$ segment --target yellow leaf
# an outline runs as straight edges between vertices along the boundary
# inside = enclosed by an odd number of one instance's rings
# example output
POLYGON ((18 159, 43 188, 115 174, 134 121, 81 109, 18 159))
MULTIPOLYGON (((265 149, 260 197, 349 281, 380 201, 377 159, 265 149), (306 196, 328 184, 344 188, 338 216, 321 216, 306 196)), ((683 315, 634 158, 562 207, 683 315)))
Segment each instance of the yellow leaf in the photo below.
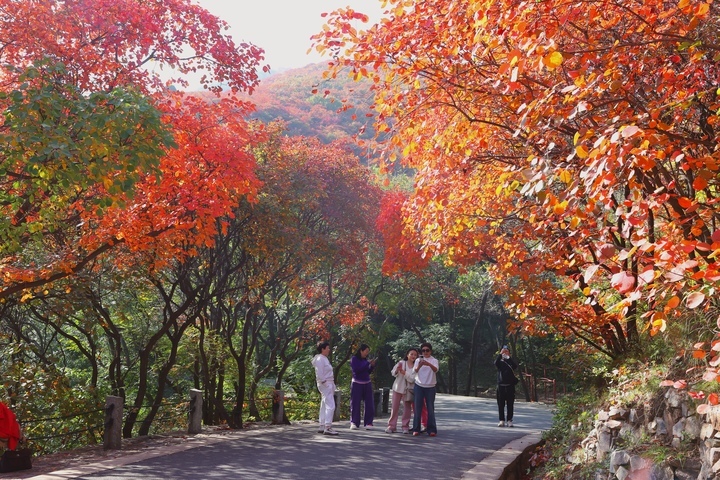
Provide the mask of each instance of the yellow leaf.
POLYGON ((568 184, 572 181, 572 175, 569 171, 565 170, 562 170, 559 175, 559 178, 563 183, 568 184))
POLYGON ((550 69, 554 69, 558 67, 562 64, 563 60, 563 55, 559 52, 555 51, 545 56, 542 61, 544 65, 550 69))
POLYGON ((657 319, 652 321, 652 327, 650 333, 651 336, 654 336, 656 333, 665 331, 667 326, 665 319, 657 319))
POLYGON ((588 152, 586 148, 582 145, 578 145, 576 148, 576 154, 577 154, 579 158, 584 159, 588 157, 588 152))

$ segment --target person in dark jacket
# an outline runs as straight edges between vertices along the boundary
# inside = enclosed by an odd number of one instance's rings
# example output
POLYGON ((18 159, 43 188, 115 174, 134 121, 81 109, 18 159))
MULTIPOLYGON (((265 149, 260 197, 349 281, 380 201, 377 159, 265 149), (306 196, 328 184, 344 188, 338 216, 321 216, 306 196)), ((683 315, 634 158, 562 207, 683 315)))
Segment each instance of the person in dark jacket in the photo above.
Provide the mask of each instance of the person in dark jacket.
POLYGON ((519 382, 513 371, 519 366, 511 356, 507 346, 503 346, 500 353, 494 362, 497 369, 497 377, 498 381, 497 394, 497 400, 499 415, 499 421, 498 426, 502 427, 506 426, 513 427, 513 420, 515 393, 515 385, 519 382), (507 405, 507 416, 504 412, 507 405))
POLYGON ((369 360, 370 347, 366 344, 361 344, 355 355, 350 360, 352 375, 350 404, 351 406, 351 423, 350 428, 354 430, 360 427, 361 402, 364 402, 364 428, 369 430, 373 429, 374 411, 374 397, 370 375, 374 370, 376 359, 369 360))

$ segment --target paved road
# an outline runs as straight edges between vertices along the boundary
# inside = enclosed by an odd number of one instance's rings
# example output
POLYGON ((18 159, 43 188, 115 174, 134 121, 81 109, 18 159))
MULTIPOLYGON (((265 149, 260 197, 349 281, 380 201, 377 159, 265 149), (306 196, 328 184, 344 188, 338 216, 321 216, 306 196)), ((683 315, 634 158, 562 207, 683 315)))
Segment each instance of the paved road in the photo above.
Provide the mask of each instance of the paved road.
POLYGON ((305 424, 255 431, 250 435, 241 435, 228 440, 146 460, 75 478, 90 479, 298 479, 334 478, 339 479, 459 479, 485 458, 512 441, 550 427, 552 415, 550 407, 540 404, 516 403, 515 428, 497 428, 497 408, 495 400, 461 396, 438 395, 436 402, 438 437, 384 434, 385 419, 376 419, 376 430, 349 430, 347 423, 335 424, 341 435, 334 437, 317 434, 317 424, 305 424))

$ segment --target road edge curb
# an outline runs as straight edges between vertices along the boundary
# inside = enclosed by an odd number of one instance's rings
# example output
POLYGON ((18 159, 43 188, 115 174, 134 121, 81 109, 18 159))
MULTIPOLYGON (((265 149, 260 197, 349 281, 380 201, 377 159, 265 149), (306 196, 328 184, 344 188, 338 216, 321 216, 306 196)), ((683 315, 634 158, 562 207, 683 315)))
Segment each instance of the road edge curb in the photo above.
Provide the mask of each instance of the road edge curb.
POLYGON ((498 480, 502 478, 507 467, 515 462, 518 458, 526 449, 539 443, 542 439, 542 432, 536 432, 515 440, 507 444, 483 460, 462 476, 462 480, 498 480))

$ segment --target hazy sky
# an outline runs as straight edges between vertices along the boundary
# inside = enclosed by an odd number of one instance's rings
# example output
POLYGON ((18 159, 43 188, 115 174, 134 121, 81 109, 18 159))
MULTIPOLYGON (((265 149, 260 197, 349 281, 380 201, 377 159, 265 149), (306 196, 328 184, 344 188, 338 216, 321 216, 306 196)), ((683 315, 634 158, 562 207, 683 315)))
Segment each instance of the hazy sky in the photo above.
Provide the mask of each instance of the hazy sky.
MULTIPOLYGON (((358 11, 370 15, 372 24, 378 20, 382 11, 380 0, 195 0, 195 2, 225 21, 231 26, 230 34, 236 42, 247 41, 265 50, 265 63, 270 65, 273 72, 299 67, 325 59, 314 52, 309 55, 305 54, 310 47, 310 37, 316 33, 320 32, 325 21, 321 14, 349 6, 358 11)), ((357 28, 370 24, 359 23, 357 28)))

